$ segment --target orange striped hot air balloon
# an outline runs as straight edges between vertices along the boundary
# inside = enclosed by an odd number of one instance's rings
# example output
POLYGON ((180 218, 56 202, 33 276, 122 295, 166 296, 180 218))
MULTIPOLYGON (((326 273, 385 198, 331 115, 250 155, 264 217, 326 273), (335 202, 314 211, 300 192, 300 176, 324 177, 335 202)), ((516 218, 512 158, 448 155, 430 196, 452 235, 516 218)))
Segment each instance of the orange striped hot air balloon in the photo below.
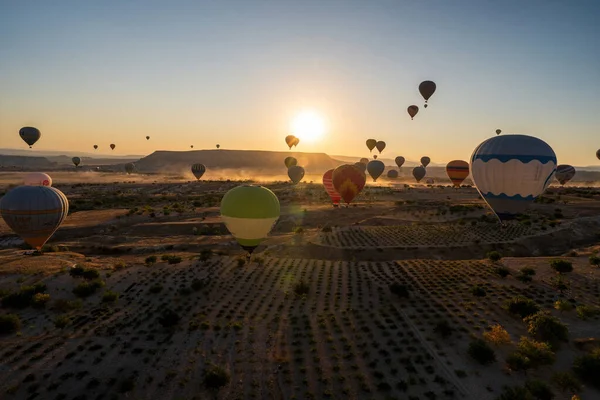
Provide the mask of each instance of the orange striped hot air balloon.
POLYGON ((346 164, 347 165, 342 165, 334 169, 332 176, 332 181, 335 189, 340 195, 343 200, 348 204, 361 192, 365 185, 366 179, 366 174, 355 166, 346 164))
POLYGON ((328 193, 334 206, 338 206, 341 198, 340 194, 335 190, 332 179, 334 169, 329 169, 331 170, 326 171, 323 177, 323 184, 327 193, 328 193))
POLYGON ((446 171, 448 176, 454 185, 455 187, 459 187, 462 183, 469 175, 469 165, 466 161, 458 160, 453 160, 448 163, 446 167, 446 171))
POLYGON ((45 186, 20 186, 8 192, 0 201, 0 213, 7 225, 27 243, 35 249, 40 250, 46 242, 55 232, 67 216, 69 207, 67 198, 62 192, 53 187, 45 186))

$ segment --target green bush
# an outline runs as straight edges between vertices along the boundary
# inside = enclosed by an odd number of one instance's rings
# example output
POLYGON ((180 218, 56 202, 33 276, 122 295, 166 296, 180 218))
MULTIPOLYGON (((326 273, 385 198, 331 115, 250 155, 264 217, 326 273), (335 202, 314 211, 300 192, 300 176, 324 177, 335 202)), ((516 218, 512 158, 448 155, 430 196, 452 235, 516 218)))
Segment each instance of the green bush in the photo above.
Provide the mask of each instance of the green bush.
POLYGON ((205 371, 203 380, 204 386, 210 389, 217 389, 222 387, 228 384, 230 380, 230 375, 228 371, 223 367, 212 364, 207 367, 205 371))
POLYGON ((536 400, 553 400, 555 397, 555 395, 551 388, 544 382, 540 380, 534 379, 530 379, 532 380, 527 380, 525 384, 525 388, 531 393, 536 400))
POLYGON ((573 271, 573 267, 571 262, 566 260, 559 259, 555 259, 550 262, 550 265, 552 269, 559 273, 568 273, 573 271))
POLYGON ((168 262, 168 264, 177 264, 181 262, 182 262, 182 258, 180 256, 172 255, 162 255, 161 260, 164 261, 168 262))
POLYGON ((501 266, 494 268, 494 272, 501 277, 504 278, 510 274, 510 270, 507 267, 501 266))
POLYGON ((500 260, 502 257, 500 253, 496 251, 491 251, 487 253, 487 257, 490 261, 495 262, 500 261, 500 260))
POLYGON ((1 303, 3 307, 20 309, 25 308, 31 305, 34 296, 39 293, 44 293, 47 289, 45 284, 36 284, 32 286, 22 286, 19 291, 14 293, 10 293, 4 296, 1 303))
POLYGON ((496 361, 496 356, 494 351, 484 340, 480 339, 475 339, 469 344, 468 351, 468 355, 474 359, 481 364, 484 365, 490 364, 496 361))
POLYGON ((92 280, 100 278, 100 273, 95 269, 85 269, 85 270, 82 275, 84 279, 88 280, 92 280))
POLYGON ((528 358, 532 367, 535 367, 543 365, 550 365, 554 363, 555 359, 555 354, 549 344, 543 342, 539 342, 525 337, 522 337, 518 345, 518 352, 528 358))
POLYGON ((21 322, 19 316, 15 314, 0 314, 0 334, 8 334, 17 332, 21 327, 21 322))
POLYGON ((525 267, 520 270, 520 271, 522 275, 531 276, 535 276, 536 274, 536 272, 533 268, 529 267, 525 267))
POLYGON ((395 282, 389 285, 390 292, 401 298, 408 298, 410 295, 408 287, 405 285, 400 284, 400 283, 395 282))
POLYGON ((509 368, 514 371, 525 371, 531 368, 531 362, 527 356, 518 351, 516 351, 510 354, 509 354, 506 360, 506 363, 509 368))
POLYGON ((476 286, 471 287, 471 294, 477 297, 485 297, 486 295, 486 291, 484 287, 478 285, 474 285, 476 286))
POLYGON ((86 281, 81 283, 74 288, 73 292, 76 296, 85 298, 90 296, 96 292, 100 288, 104 287, 105 284, 104 281, 97 279, 98 280, 86 281))
POLYGON ((85 268, 79 265, 76 265, 69 270, 69 274, 73 277, 82 277, 85 270, 85 268))
POLYGON ((113 303, 117 301, 119 296, 119 293, 108 290, 103 293, 102 302, 105 303, 113 303))
POLYGON ((575 375, 569 371, 564 372, 557 372, 553 374, 550 380, 557 387, 564 392, 575 393, 581 390, 581 384, 575 375))
POLYGON ((516 296, 505 302, 504 307, 509 313, 517 315, 523 318, 536 313, 540 310, 539 306, 531 299, 523 296, 516 296))
POLYGON ((212 256, 212 254, 213 254, 211 249, 204 249, 200 251, 199 260, 201 261, 205 261, 209 260, 212 256))
POLYGON ((52 305, 52 309, 53 309, 60 312, 66 312, 76 310, 81 308, 82 307, 82 303, 80 299, 72 300, 60 299, 56 299, 52 305))
POLYGON ((50 295, 46 293, 36 293, 32 298, 31 302, 31 306, 35 308, 44 308, 49 301, 50 299, 50 295))
POLYGON ((148 266, 155 264, 157 261, 157 257, 154 255, 150 256, 148 256, 145 260, 145 264, 148 266))
POLYGON ((569 334, 567 326, 562 323, 559 319, 545 312, 541 311, 524 318, 524 321, 527 325, 529 334, 536 338, 536 339, 544 342, 548 342, 552 345, 556 345, 560 342, 567 342, 569 334))
POLYGON ((502 393, 495 400, 537 400, 531 393, 527 388, 519 386, 510 387, 504 386, 502 393))
POLYGON ((300 296, 309 294, 310 288, 309 284, 303 281, 301 281, 294 284, 294 290, 295 294, 300 296))
POLYGON ((70 319, 68 315, 60 315, 55 318, 54 323, 55 327, 59 329, 63 329, 70 324, 70 319))
POLYGON ((585 305, 580 305, 576 307, 576 311, 577 315, 580 319, 586 320, 595 316, 599 313, 599 311, 597 307, 585 305))
POLYGON ((589 261, 590 265, 596 266, 596 267, 600 266, 600 257, 596 255, 592 255, 589 257, 589 261))
POLYGON ((600 348, 596 348, 590 353, 576 358, 573 364, 573 369, 579 378, 591 386, 600 389, 600 348))

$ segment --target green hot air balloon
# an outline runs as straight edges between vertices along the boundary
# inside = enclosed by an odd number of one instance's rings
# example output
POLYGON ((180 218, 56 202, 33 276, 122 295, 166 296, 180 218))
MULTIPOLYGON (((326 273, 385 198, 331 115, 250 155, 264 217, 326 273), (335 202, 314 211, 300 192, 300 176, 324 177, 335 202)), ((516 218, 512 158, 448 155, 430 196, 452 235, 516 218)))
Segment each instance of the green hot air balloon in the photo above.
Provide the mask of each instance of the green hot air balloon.
POLYGON ((305 171, 303 167, 295 165, 294 165, 289 168, 288 169, 288 175, 292 182, 295 184, 299 183, 302 179, 304 177, 305 171))
POLYGON ((81 162, 81 161, 80 157, 73 157, 72 159, 72 163, 75 165, 76 169, 78 166, 81 162))
POLYGON ((129 174, 133 173, 135 169, 135 165, 132 163, 128 163, 126 164, 125 164, 124 168, 127 174, 129 174))
POLYGON ((24 127, 19 130, 19 134, 23 141, 24 141, 28 144, 30 148, 38 141, 41 136, 41 135, 40 131, 36 128, 32 127, 24 127))
POLYGON ((297 159, 293 157, 289 156, 291 157, 286 157, 284 161, 285 166, 289 169, 292 165, 293 166, 297 165, 297 159))
POLYGON ((377 160, 371 160, 367 165, 367 171, 369 174, 373 179, 373 181, 376 181, 379 176, 383 173, 385 168, 385 164, 381 161, 377 160))
POLYGON ((191 170, 193 174, 196 178, 198 181, 202 177, 206 170, 206 169, 205 165, 198 163, 192 165, 191 170))
POLYGON ((222 200, 220 209, 222 218, 228 230, 241 246, 243 248, 250 253, 265 239, 273 227, 280 215, 280 205, 277 196, 270 190, 262 186, 250 185, 242 185, 229 190, 224 196, 222 200))

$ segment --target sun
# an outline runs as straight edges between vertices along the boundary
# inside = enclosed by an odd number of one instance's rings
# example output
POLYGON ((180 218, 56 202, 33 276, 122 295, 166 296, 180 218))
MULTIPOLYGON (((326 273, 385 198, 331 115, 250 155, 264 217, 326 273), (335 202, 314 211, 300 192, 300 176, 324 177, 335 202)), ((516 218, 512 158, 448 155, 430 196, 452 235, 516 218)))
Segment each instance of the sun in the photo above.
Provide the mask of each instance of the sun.
POLYGON ((291 133, 301 140, 304 140, 309 142, 313 142, 319 139, 326 131, 324 119, 316 112, 311 110, 305 110, 295 116, 291 123, 291 133))

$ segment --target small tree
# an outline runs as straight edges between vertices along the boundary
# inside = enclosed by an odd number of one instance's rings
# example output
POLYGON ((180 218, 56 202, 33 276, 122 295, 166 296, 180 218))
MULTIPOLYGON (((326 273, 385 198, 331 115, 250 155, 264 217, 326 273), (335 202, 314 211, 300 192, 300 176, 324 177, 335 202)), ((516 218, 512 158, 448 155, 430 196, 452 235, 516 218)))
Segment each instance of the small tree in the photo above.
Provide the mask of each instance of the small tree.
POLYGON ((594 387, 600 388, 600 348, 596 348, 590 353, 576 358, 573 365, 573 369, 578 376, 585 382, 594 387))
POLYGON ((224 368, 220 366, 216 365, 210 365, 206 368, 203 381, 205 386, 210 389, 218 389, 228 384, 230 380, 230 375, 228 371, 224 368))
POLYGON ((590 265, 597 266, 595 267, 600 267, 600 257, 596 255, 592 255, 589 257, 589 261, 590 265))
POLYGON ((519 315, 522 319, 530 315, 537 313, 540 309, 539 307, 533 300, 523 296, 516 296, 511 299, 505 302, 504 307, 506 310, 512 314, 519 315))
POLYGON ((484 340, 480 339, 475 339, 469 344, 468 351, 468 355, 474 359, 481 364, 484 365, 490 364, 496 361, 496 356, 494 351, 484 340))
POLYGON ((500 253, 496 251, 491 251, 487 253, 487 258, 494 263, 500 261, 502 257, 500 253))
POLYGON ((21 328, 21 322, 19 316, 15 314, 2 314, 0 317, 0 334, 8 334, 16 332, 21 328))
POLYGON ((556 345, 560 342, 567 342, 569 334, 567 326, 562 323, 559 319, 545 312, 541 311, 524 318, 524 321, 527 325, 529 335, 530 334, 537 339, 551 344, 556 345))
POLYGON ((489 331, 482 333, 485 340, 495 345, 502 345, 511 343, 510 334, 499 324, 495 324, 497 325, 492 326, 489 331))
POLYGON ((573 267, 571 262, 566 260, 559 259, 555 259, 550 262, 550 265, 552 269, 553 269, 560 274, 572 272, 573 271, 573 267))

